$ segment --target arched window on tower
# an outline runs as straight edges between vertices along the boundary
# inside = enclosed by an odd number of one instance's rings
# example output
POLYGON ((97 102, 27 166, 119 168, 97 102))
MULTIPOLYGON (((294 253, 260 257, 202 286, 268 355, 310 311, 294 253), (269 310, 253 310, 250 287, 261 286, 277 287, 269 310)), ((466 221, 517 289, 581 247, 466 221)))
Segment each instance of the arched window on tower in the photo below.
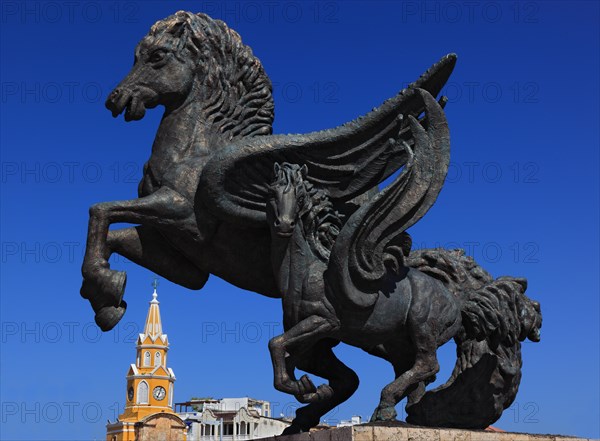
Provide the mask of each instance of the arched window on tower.
POLYGON ((149 400, 149 388, 148 384, 144 381, 141 381, 138 386, 137 401, 138 404, 148 404, 149 400))
POLYGON ((151 355, 149 351, 146 351, 144 354, 144 361, 143 366, 151 366, 151 355))
POLYGON ((155 357, 154 366, 158 366, 161 365, 161 357, 160 352, 157 351, 155 354, 155 357))

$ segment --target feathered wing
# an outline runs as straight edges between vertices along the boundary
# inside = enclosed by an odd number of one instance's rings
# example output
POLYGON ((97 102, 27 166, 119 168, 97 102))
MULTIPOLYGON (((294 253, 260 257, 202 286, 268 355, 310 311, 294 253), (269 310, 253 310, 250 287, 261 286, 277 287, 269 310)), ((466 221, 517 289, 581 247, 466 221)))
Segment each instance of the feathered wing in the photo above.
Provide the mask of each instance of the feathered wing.
MULTIPOLYGON (((456 56, 450 53, 429 69, 414 83, 366 115, 336 128, 302 135, 269 135, 239 140, 214 154, 203 170, 198 189, 197 196, 210 211, 226 221, 244 227, 266 227, 265 205, 274 162, 284 162, 306 164, 309 171, 307 179, 315 185, 327 190, 336 209, 343 211, 345 203, 371 189, 406 164, 408 157, 407 150, 402 147, 403 143, 414 144, 415 131, 411 128, 410 117, 417 118, 424 110, 424 102, 418 89, 426 90, 429 96, 436 96, 441 90, 454 68, 456 56)), ((442 107, 445 102, 443 97, 440 101, 442 107)))
POLYGON ((385 278, 390 273, 400 275, 406 269, 403 252, 406 239, 405 231, 419 220, 433 205, 442 187, 448 170, 450 154, 449 133, 444 111, 429 92, 416 88, 415 93, 423 104, 425 115, 421 123, 409 115, 410 129, 414 142, 412 146, 405 142, 404 147, 410 158, 402 171, 392 183, 352 214, 342 229, 332 249, 325 277, 327 283, 336 296, 360 307, 369 307, 375 303, 380 290, 385 290, 385 278))

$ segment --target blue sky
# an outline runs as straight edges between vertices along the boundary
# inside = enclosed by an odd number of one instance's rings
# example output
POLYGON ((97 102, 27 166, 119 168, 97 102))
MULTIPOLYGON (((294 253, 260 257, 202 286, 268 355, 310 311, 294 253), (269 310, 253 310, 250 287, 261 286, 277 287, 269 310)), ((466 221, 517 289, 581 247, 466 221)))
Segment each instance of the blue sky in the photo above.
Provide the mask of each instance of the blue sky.
MULTIPOLYGON (((113 119, 102 102, 131 66, 134 47, 154 22, 181 9, 206 12, 229 23, 255 51, 273 81, 276 110, 275 133, 304 132, 336 126, 370 110, 395 93, 443 55, 455 51, 460 58, 446 91, 450 100, 447 110, 452 142, 452 162, 447 182, 434 208, 411 231, 416 247, 463 247, 495 276, 507 274, 529 278, 529 296, 541 301, 544 318, 541 344, 523 344, 523 380, 515 403, 495 425, 506 430, 599 437, 599 154, 599 7, 597 2, 436 2, 407 1, 391 2, 235 2, 140 1, 28 2, 1 2, 1 312, 1 440, 103 440, 105 420, 114 418, 124 407, 126 367, 134 360, 134 340, 143 323, 152 291, 150 272, 118 257, 112 267, 128 271, 127 314, 115 330, 103 335, 94 327, 91 307, 78 295, 88 207, 95 202, 134 198, 142 165, 146 161, 162 110, 149 111, 143 121, 131 123, 113 119)), ((281 329, 280 303, 233 287, 213 276, 202 291, 193 292, 162 280, 159 289, 164 326, 172 345, 168 362, 178 376, 174 399, 181 402, 193 396, 249 396, 272 401, 275 415, 293 413, 295 400, 273 390, 267 340, 281 329)), ((328 416, 331 422, 357 415, 370 417, 383 386, 392 379, 391 366, 354 348, 339 347, 337 353, 362 378, 358 393, 328 416)), ((452 344, 440 349, 442 369, 438 381, 445 381, 455 363, 452 344)))

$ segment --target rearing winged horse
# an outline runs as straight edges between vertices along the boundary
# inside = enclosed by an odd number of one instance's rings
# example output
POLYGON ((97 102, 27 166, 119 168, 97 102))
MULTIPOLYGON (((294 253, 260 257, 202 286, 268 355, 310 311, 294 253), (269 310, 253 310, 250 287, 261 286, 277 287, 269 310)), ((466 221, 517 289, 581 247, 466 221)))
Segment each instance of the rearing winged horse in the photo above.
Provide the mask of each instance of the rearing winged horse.
POLYGON ((126 281, 126 273, 110 269, 108 259, 112 253, 117 253, 169 280, 190 289, 201 289, 212 273, 241 288, 271 297, 280 297, 270 265, 270 241, 265 219, 265 206, 274 162, 307 163, 310 167, 309 179, 327 189, 336 208, 348 215, 357 209, 356 202, 407 162, 405 151, 396 147, 400 141, 413 142, 407 116, 422 114, 423 105, 413 92, 419 87, 436 97, 449 77, 455 64, 454 54, 444 57, 407 88, 366 115, 337 128, 301 135, 272 135, 273 105, 270 82, 259 61, 234 30, 206 15, 180 11, 154 25, 136 48, 133 68, 109 96, 105 104, 115 117, 125 111, 125 121, 140 120, 147 110, 163 104, 165 110, 138 188, 138 199, 101 203, 91 206, 85 257, 82 268, 83 280, 81 295, 89 300, 96 314, 96 323, 105 331, 112 329, 125 313, 126 303, 122 300, 126 281), (117 222, 138 224, 129 228, 109 230, 110 225, 117 222))
MULTIPOLYGON (((391 362, 396 378, 384 388, 371 421, 392 420, 396 417, 395 405, 408 396, 408 422, 440 427, 483 428, 494 422, 515 398, 520 379, 520 342, 527 338, 539 342, 541 322, 540 305, 525 296, 526 280, 510 277, 492 278, 463 253, 441 249, 410 252, 410 239, 405 230, 426 207, 421 206, 422 197, 443 169, 448 150, 443 144, 435 149, 419 123, 413 117, 410 124, 416 135, 415 153, 404 143, 411 159, 396 180, 358 210, 344 223, 338 212, 333 209, 326 192, 307 181, 308 167, 295 164, 276 164, 267 216, 272 235, 272 260, 274 273, 283 295, 284 333, 268 342, 274 369, 274 385, 278 390, 294 395, 300 402, 311 403, 296 412, 296 418, 283 434, 308 431, 325 413, 350 397, 359 385, 357 375, 334 356, 332 348, 342 341, 391 362), (439 371, 436 350, 453 337, 456 341, 458 358, 453 374, 443 386, 431 391, 425 389, 439 371), (307 375, 296 379, 295 368, 324 377, 329 382, 316 387, 307 375), (363 271, 369 262, 382 263, 383 272, 363 271), (364 273, 373 275, 365 284, 364 273), (373 238, 377 247, 368 247, 373 238)), ((435 101, 424 93, 428 117, 436 118, 435 101)))

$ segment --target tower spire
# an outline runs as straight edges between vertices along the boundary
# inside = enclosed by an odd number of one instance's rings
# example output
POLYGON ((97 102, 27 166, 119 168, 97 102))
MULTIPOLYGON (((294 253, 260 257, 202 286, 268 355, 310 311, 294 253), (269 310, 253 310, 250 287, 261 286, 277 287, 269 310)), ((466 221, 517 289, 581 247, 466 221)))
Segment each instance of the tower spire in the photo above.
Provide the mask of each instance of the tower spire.
POLYGON ((162 335, 162 324, 160 314, 159 303, 157 299, 158 295, 157 291, 158 283, 157 277, 155 278, 152 284, 154 289, 150 303, 150 307, 148 313, 145 325, 144 334, 150 336, 154 340, 162 335))

